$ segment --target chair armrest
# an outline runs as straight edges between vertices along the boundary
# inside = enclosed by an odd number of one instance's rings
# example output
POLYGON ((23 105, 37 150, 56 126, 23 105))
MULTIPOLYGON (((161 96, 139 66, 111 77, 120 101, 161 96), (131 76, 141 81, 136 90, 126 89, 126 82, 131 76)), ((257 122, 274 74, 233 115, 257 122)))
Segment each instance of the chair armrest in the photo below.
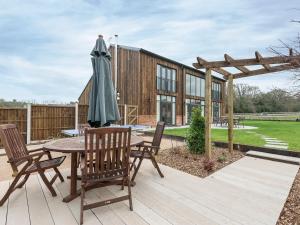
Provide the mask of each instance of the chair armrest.
POLYGON ((39 153, 35 153, 25 156, 21 157, 15 160, 9 160, 9 162, 13 162, 26 161, 33 161, 36 159, 33 157, 37 157, 37 159, 39 159, 46 153, 44 152, 37 152, 39 153))
POLYGON ((43 146, 42 148, 32 149, 34 150, 28 150, 29 154, 30 153, 41 151, 45 151, 44 150, 43 146))

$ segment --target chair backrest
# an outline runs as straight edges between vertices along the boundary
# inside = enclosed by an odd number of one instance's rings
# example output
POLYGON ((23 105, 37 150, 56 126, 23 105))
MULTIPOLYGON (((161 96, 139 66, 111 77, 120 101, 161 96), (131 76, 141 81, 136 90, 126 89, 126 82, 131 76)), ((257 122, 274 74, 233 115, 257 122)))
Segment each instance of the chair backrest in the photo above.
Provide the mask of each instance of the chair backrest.
POLYGON ((28 151, 27 149, 23 138, 16 126, 17 125, 11 124, 7 124, 5 125, 0 125, 0 137, 2 142, 4 146, 5 151, 14 171, 16 171, 16 167, 22 163, 25 161, 23 160, 17 160, 23 157, 29 155, 28 151))
MULTIPOLYGON (((162 137, 164 130, 165 126, 165 122, 161 121, 160 120, 157 124, 156 128, 152 142, 152 145, 155 146, 159 147, 161 142, 162 137)), ((156 153, 157 155, 157 152, 156 153)))
POLYGON ((83 180, 87 179, 92 179, 109 180, 115 178, 127 176, 129 171, 130 142, 131 136, 131 128, 94 128, 90 129, 86 129, 85 134, 85 165, 87 165, 83 170, 83 180))

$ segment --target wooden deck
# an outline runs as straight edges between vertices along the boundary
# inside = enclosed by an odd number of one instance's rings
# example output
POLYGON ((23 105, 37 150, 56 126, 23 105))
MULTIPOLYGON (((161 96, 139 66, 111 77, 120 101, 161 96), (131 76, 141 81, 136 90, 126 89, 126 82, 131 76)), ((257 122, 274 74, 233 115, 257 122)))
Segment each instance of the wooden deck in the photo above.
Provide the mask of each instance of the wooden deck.
MULTIPOLYGON (((164 179, 160 178, 150 163, 145 161, 136 179, 137 184, 133 189, 133 200, 134 212, 129 211, 128 202, 123 202, 91 210, 85 212, 84 225, 119 225, 123 224, 134 225, 144 224, 167 225, 173 224, 188 225, 196 224, 207 225, 220 224, 224 225, 251 224, 275 224, 283 206, 299 166, 248 157, 244 157, 240 160, 204 179, 198 178, 165 166, 161 167, 165 175, 164 179)), ((79 198, 68 204, 62 202, 62 197, 68 193, 69 188, 68 179, 65 183, 56 182, 55 187, 58 194, 54 199, 36 174, 30 178, 25 188, 16 191, 5 205, 0 208, 0 225, 30 225, 74 225, 79 223, 79 198)), ((96 189, 87 193, 88 202, 92 202, 96 199, 104 199, 113 195, 123 194, 119 186, 96 189)), ((9 184, 9 180, 0 183, 0 195, 2 196, 9 184)), ((69 170, 63 170, 64 176, 68 174, 69 170)))

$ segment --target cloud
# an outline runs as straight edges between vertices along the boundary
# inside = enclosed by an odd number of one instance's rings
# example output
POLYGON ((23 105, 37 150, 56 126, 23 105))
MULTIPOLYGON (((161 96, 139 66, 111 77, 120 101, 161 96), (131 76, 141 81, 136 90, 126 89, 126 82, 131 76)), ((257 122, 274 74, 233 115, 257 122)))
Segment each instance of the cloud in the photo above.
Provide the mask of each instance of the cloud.
MULTIPOLYGON (((228 53, 235 57, 253 57, 254 51, 258 50, 264 55, 270 55, 266 48, 272 45, 276 45, 279 38, 285 40, 294 37, 299 29, 299 25, 288 22, 293 18, 299 18, 296 11, 290 9, 298 7, 298 1, 291 0, 284 6, 278 1, 267 0, 262 2, 257 0, 233 0, 222 3, 216 0, 173 0, 162 1, 156 0, 130 1, 114 0, 110 1, 92 0, 85 0, 22 1, 12 0, 10 1, 1 1, 0 24, 0 98, 35 99, 39 101, 47 100, 66 101, 73 101, 77 99, 91 75, 92 71, 89 54, 99 33, 103 34, 106 40, 115 34, 119 34, 119 40, 120 44, 144 48, 178 61, 191 65, 198 56, 211 60, 221 60, 224 53, 228 53)), ((265 90, 271 85, 283 87, 289 83, 289 75, 285 73, 282 77, 287 77, 284 81, 278 79, 279 75, 269 76, 267 80, 263 77, 256 77, 241 81, 257 83, 265 90)))

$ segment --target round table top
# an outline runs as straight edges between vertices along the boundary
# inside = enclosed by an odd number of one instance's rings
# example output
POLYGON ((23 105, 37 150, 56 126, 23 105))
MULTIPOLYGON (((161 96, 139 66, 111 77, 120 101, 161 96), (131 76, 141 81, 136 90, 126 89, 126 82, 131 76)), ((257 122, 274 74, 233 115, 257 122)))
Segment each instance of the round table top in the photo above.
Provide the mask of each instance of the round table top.
MULTIPOLYGON (((81 137, 66 138, 58 139, 51 141, 47 143, 43 146, 45 150, 58 152, 67 153, 80 152, 84 152, 85 150, 84 136, 79 136, 81 137)), ((143 143, 143 138, 138 136, 132 135, 131 136, 131 141, 130 145, 133 146, 139 145, 139 144, 143 143)))

